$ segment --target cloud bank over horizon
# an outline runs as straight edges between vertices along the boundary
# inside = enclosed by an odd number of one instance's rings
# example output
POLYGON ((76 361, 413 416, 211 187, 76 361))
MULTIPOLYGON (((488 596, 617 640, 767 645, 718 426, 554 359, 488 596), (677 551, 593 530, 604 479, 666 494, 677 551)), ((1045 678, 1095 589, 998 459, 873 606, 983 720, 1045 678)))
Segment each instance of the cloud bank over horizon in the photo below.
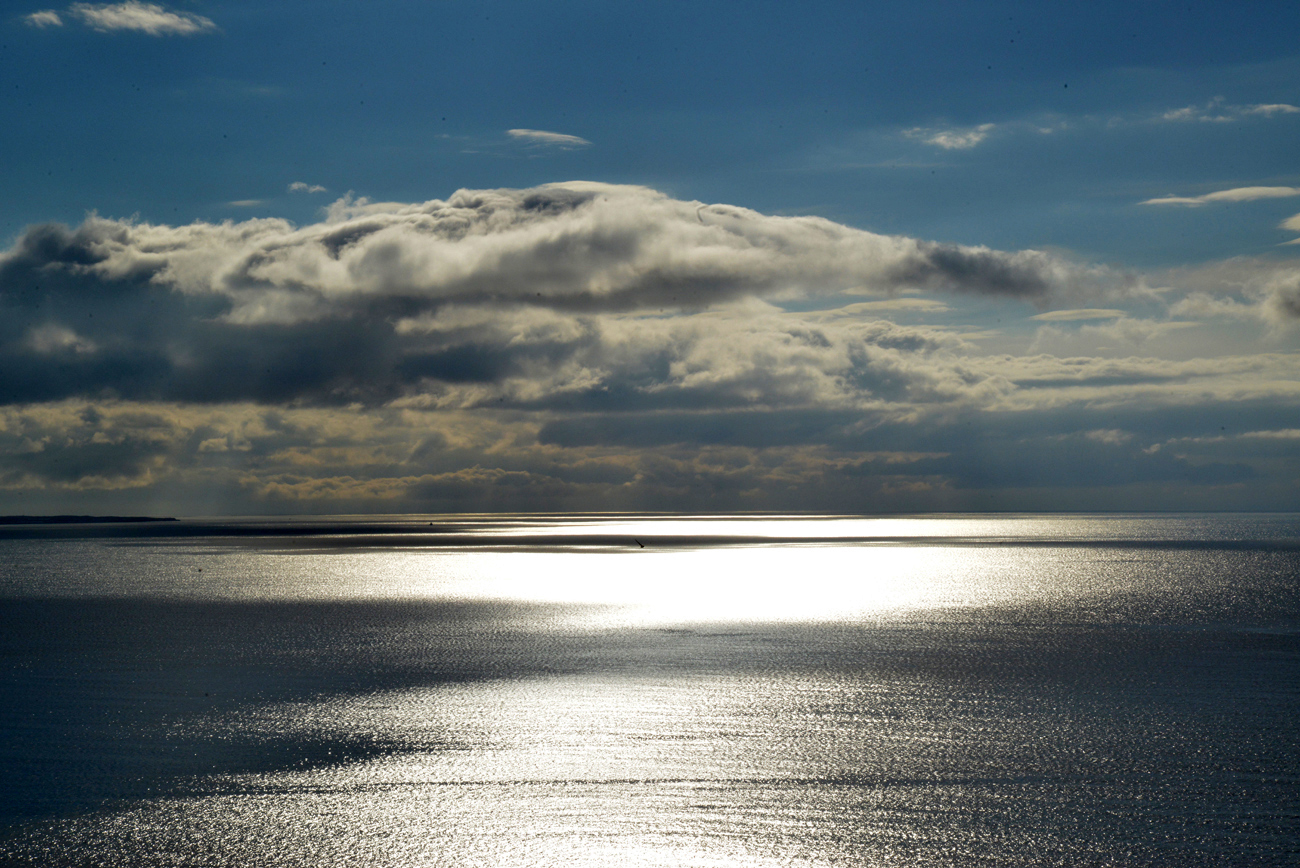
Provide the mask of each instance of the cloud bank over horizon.
POLYGON ((1300 317, 1300 268, 1284 262, 1252 261, 1143 277, 1037 250, 1004 251, 872 233, 817 217, 774 216, 735 206, 678 200, 646 187, 570 182, 525 189, 462 190, 443 200, 407 204, 343 197, 313 225, 268 218, 172 226, 91 216, 75 229, 52 223, 29 227, 0 260, 0 487, 28 498, 141 499, 193 514, 204 497, 216 511, 386 511, 468 509, 823 509, 1048 508, 1061 489, 1093 508, 1158 508, 1222 500, 1258 508, 1290 502, 1284 482, 1266 479, 1283 459, 1300 394, 1293 325, 1300 317), (1273 346, 1265 352, 1232 331, 1251 322, 1273 346), (1221 347, 1207 353, 1204 335, 1223 333, 1221 347))

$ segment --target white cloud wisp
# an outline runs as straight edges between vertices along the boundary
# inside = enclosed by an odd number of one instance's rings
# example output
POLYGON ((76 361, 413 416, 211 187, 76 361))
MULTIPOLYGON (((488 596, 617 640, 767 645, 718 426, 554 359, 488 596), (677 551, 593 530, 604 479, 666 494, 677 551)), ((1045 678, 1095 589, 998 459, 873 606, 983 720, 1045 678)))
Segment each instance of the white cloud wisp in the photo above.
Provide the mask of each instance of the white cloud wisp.
POLYGON ((513 138, 537 145, 550 146, 567 149, 591 146, 591 142, 578 136, 548 131, 518 128, 508 130, 507 134, 513 138))
POLYGON ((1176 205, 1190 207, 1195 207, 1210 203, 1221 202, 1241 202, 1300 196, 1300 187, 1278 186, 1252 186, 1217 191, 1199 196, 1191 197, 1167 196, 1145 200, 1139 203, 1145 205, 1176 205))
POLYGON ((1203 106, 1189 106, 1168 110, 1157 116, 1154 120, 1166 122, 1177 122, 1232 123, 1251 117, 1259 117, 1270 118, 1275 116, 1300 113, 1300 107, 1284 103, 1270 104, 1252 104, 1240 105, 1228 104, 1221 96, 1210 100, 1203 106))
POLYGON ((54 27, 59 27, 63 26, 63 22, 59 14, 53 10, 44 10, 27 14, 23 19, 28 25, 39 28, 54 27))
POLYGON ((128 0, 126 2, 111 4, 76 3, 69 7, 69 13, 91 28, 101 32, 122 31, 132 31, 144 33, 151 36, 184 36, 218 31, 216 24, 208 18, 188 12, 173 12, 157 4, 128 0))
POLYGON ((965 150, 973 148, 983 142, 995 128, 996 124, 986 123, 974 127, 949 129, 915 128, 905 131, 907 137, 921 140, 925 143, 949 150, 965 150))

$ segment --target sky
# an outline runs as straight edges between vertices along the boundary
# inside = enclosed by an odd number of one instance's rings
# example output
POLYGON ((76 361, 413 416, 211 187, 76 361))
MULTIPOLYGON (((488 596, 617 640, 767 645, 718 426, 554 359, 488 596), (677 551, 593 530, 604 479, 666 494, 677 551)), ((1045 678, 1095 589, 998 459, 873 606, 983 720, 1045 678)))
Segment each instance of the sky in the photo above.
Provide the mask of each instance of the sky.
POLYGON ((0 512, 182 515, 527 511, 815 512, 1300 510, 1300 42, 1300 7, 1272 2, 623 3, 373 0, 369 2, 196 0, 48 5, 20 0, 0 25, 0 365, 0 512))

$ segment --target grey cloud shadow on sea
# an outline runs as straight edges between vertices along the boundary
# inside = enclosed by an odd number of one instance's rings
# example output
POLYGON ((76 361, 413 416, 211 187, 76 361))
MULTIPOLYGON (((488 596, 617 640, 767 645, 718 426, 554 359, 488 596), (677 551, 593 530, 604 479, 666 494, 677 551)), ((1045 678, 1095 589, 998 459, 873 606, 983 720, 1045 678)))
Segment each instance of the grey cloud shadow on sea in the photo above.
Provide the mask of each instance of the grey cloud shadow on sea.
MULTIPOLYGON (((6 783, 0 802, 0 821, 96 808, 104 800, 187 793, 200 775, 276 772, 359 761, 397 752, 457 745, 455 733, 431 734, 422 745, 329 732, 239 731, 236 721, 269 705, 496 678, 519 678, 554 672, 566 663, 541 627, 550 619, 572 615, 575 608, 513 602, 378 601, 362 602, 243 602, 41 597, 0 600, 1 644, 9 657, 26 664, 0 679, 1 719, 16 739, 0 764, 6 783), (94 643, 94 660, 84 656, 85 643, 94 643), (322 630, 336 639, 321 643, 322 630)), ((580 649, 570 665, 579 668, 580 649)))
POLYGON ((716 635, 706 627, 681 632, 650 629, 556 630, 549 624, 598 607, 479 601, 383 601, 255 602, 35 597, 0 600, 0 644, 9 658, 25 664, 0 678, 0 720, 14 737, 0 764, 7 785, 0 797, 0 825, 88 813, 125 799, 194 797, 256 783, 237 779, 357 764, 397 755, 481 747, 482 733, 425 725, 405 730, 356 730, 326 714, 313 722, 299 712, 364 698, 370 706, 407 692, 453 684, 575 675, 696 671, 764 671, 783 649, 755 632, 802 636, 805 651, 782 664, 821 670, 845 637, 841 627, 820 638, 814 627, 728 626, 716 635))

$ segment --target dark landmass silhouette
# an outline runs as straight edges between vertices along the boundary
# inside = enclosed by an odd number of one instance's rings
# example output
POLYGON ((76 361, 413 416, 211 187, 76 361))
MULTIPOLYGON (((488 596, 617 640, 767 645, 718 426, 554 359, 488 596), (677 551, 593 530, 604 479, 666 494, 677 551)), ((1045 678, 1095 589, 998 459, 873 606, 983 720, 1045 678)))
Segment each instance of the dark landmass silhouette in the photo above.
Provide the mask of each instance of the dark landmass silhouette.
POLYGON ((178 521, 173 517, 127 516, 58 515, 47 516, 13 515, 11 516, 0 516, 0 524, 77 524, 111 522, 155 522, 178 521))

